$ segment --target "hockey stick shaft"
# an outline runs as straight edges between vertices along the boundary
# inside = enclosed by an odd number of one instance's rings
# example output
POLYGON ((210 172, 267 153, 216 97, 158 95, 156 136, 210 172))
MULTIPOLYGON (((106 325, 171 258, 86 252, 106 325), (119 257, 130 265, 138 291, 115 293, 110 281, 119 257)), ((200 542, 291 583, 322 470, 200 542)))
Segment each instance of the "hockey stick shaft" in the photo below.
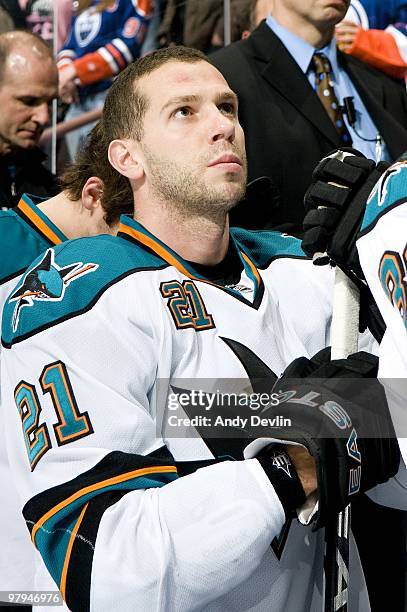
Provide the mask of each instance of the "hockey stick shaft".
MULTIPOLYGON (((339 514, 335 524, 327 526, 326 531, 325 576, 325 612, 346 612, 348 608, 349 574, 349 540, 350 518, 350 505, 344 511, 339 514)), ((340 269, 336 267, 331 338, 331 359, 340 359, 345 358, 350 354, 357 351, 358 345, 359 321, 359 290, 355 285, 340 269)))

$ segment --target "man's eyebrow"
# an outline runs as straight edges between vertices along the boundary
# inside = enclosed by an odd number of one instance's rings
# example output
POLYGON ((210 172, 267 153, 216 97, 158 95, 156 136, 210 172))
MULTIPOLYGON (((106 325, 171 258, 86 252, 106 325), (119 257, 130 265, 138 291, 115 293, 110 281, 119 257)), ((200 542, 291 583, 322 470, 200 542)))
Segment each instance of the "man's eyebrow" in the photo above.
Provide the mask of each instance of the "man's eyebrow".
MULTIPOLYGON (((202 96, 196 95, 175 96, 169 99, 161 109, 161 113, 167 108, 171 106, 180 104, 181 105, 194 103, 199 102, 202 98, 202 96)), ((238 104, 238 99, 236 94, 231 91, 227 90, 217 94, 215 100, 217 105, 222 102, 228 101, 238 104)))
POLYGON ((186 95, 182 96, 176 96, 169 99, 161 109, 161 113, 167 108, 172 105, 194 103, 198 102, 201 98, 201 96, 195 95, 186 95))
POLYGON ((234 102, 237 107, 238 103, 238 98, 236 94, 232 91, 226 91, 221 93, 220 93, 216 96, 216 100, 217 104, 221 103, 222 102, 234 102))

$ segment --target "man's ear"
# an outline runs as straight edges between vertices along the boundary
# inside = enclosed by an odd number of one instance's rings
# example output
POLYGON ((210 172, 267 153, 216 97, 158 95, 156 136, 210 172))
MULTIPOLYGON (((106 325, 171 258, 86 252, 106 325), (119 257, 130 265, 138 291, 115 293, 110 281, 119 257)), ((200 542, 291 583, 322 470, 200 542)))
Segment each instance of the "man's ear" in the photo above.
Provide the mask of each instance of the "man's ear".
POLYGON ((92 212, 101 205, 101 197, 102 199, 104 185, 102 180, 98 177, 92 176, 86 182, 82 190, 82 195, 81 197, 83 206, 89 211, 92 212))
POLYGON ((144 169, 137 151, 137 147, 134 141, 126 139, 118 139, 112 141, 109 146, 108 153, 108 158, 111 165, 121 174, 125 176, 130 180, 135 181, 140 180, 144 174, 144 169))

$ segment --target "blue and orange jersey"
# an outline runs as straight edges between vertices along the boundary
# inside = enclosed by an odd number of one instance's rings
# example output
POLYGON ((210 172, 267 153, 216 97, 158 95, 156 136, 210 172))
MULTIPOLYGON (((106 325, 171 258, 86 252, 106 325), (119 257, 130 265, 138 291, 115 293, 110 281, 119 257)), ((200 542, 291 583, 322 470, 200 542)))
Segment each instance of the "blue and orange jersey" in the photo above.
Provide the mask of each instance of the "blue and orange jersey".
POLYGON ((107 89, 110 85, 113 77, 120 72, 130 63, 139 56, 141 48, 152 11, 152 0, 116 0, 106 9, 102 11, 97 11, 98 0, 94 0, 91 6, 73 18, 68 38, 58 55, 58 69, 63 70, 70 62, 74 63, 79 83, 79 92, 81 97, 107 89))
POLYGON ((349 53, 396 78, 401 78, 407 75, 407 3, 402 0, 352 0, 346 19, 357 23, 360 28, 349 53))

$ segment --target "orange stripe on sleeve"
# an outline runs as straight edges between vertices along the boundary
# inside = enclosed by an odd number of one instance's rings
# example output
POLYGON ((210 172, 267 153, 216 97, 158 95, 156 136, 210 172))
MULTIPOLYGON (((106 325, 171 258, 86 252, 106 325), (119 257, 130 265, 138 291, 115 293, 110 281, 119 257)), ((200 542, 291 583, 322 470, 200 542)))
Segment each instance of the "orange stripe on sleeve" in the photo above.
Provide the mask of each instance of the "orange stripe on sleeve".
POLYGON ((160 473, 177 473, 177 468, 174 466, 154 466, 152 467, 139 469, 116 476, 88 486, 76 492, 52 508, 40 518, 34 526, 30 537, 35 545, 35 538, 38 531, 46 522, 61 510, 80 498, 91 492, 123 482, 149 474, 160 473))
POLYGON ((66 553, 62 572, 61 577, 60 587, 60 591, 64 600, 66 599, 66 582, 70 559, 73 546, 77 533, 89 504, 89 501, 84 507, 81 512, 79 517, 72 531, 69 541, 66 553))
POLYGON ((109 43, 106 46, 106 48, 112 55, 120 68, 123 69, 126 67, 126 63, 121 54, 116 48, 113 44, 109 43))

